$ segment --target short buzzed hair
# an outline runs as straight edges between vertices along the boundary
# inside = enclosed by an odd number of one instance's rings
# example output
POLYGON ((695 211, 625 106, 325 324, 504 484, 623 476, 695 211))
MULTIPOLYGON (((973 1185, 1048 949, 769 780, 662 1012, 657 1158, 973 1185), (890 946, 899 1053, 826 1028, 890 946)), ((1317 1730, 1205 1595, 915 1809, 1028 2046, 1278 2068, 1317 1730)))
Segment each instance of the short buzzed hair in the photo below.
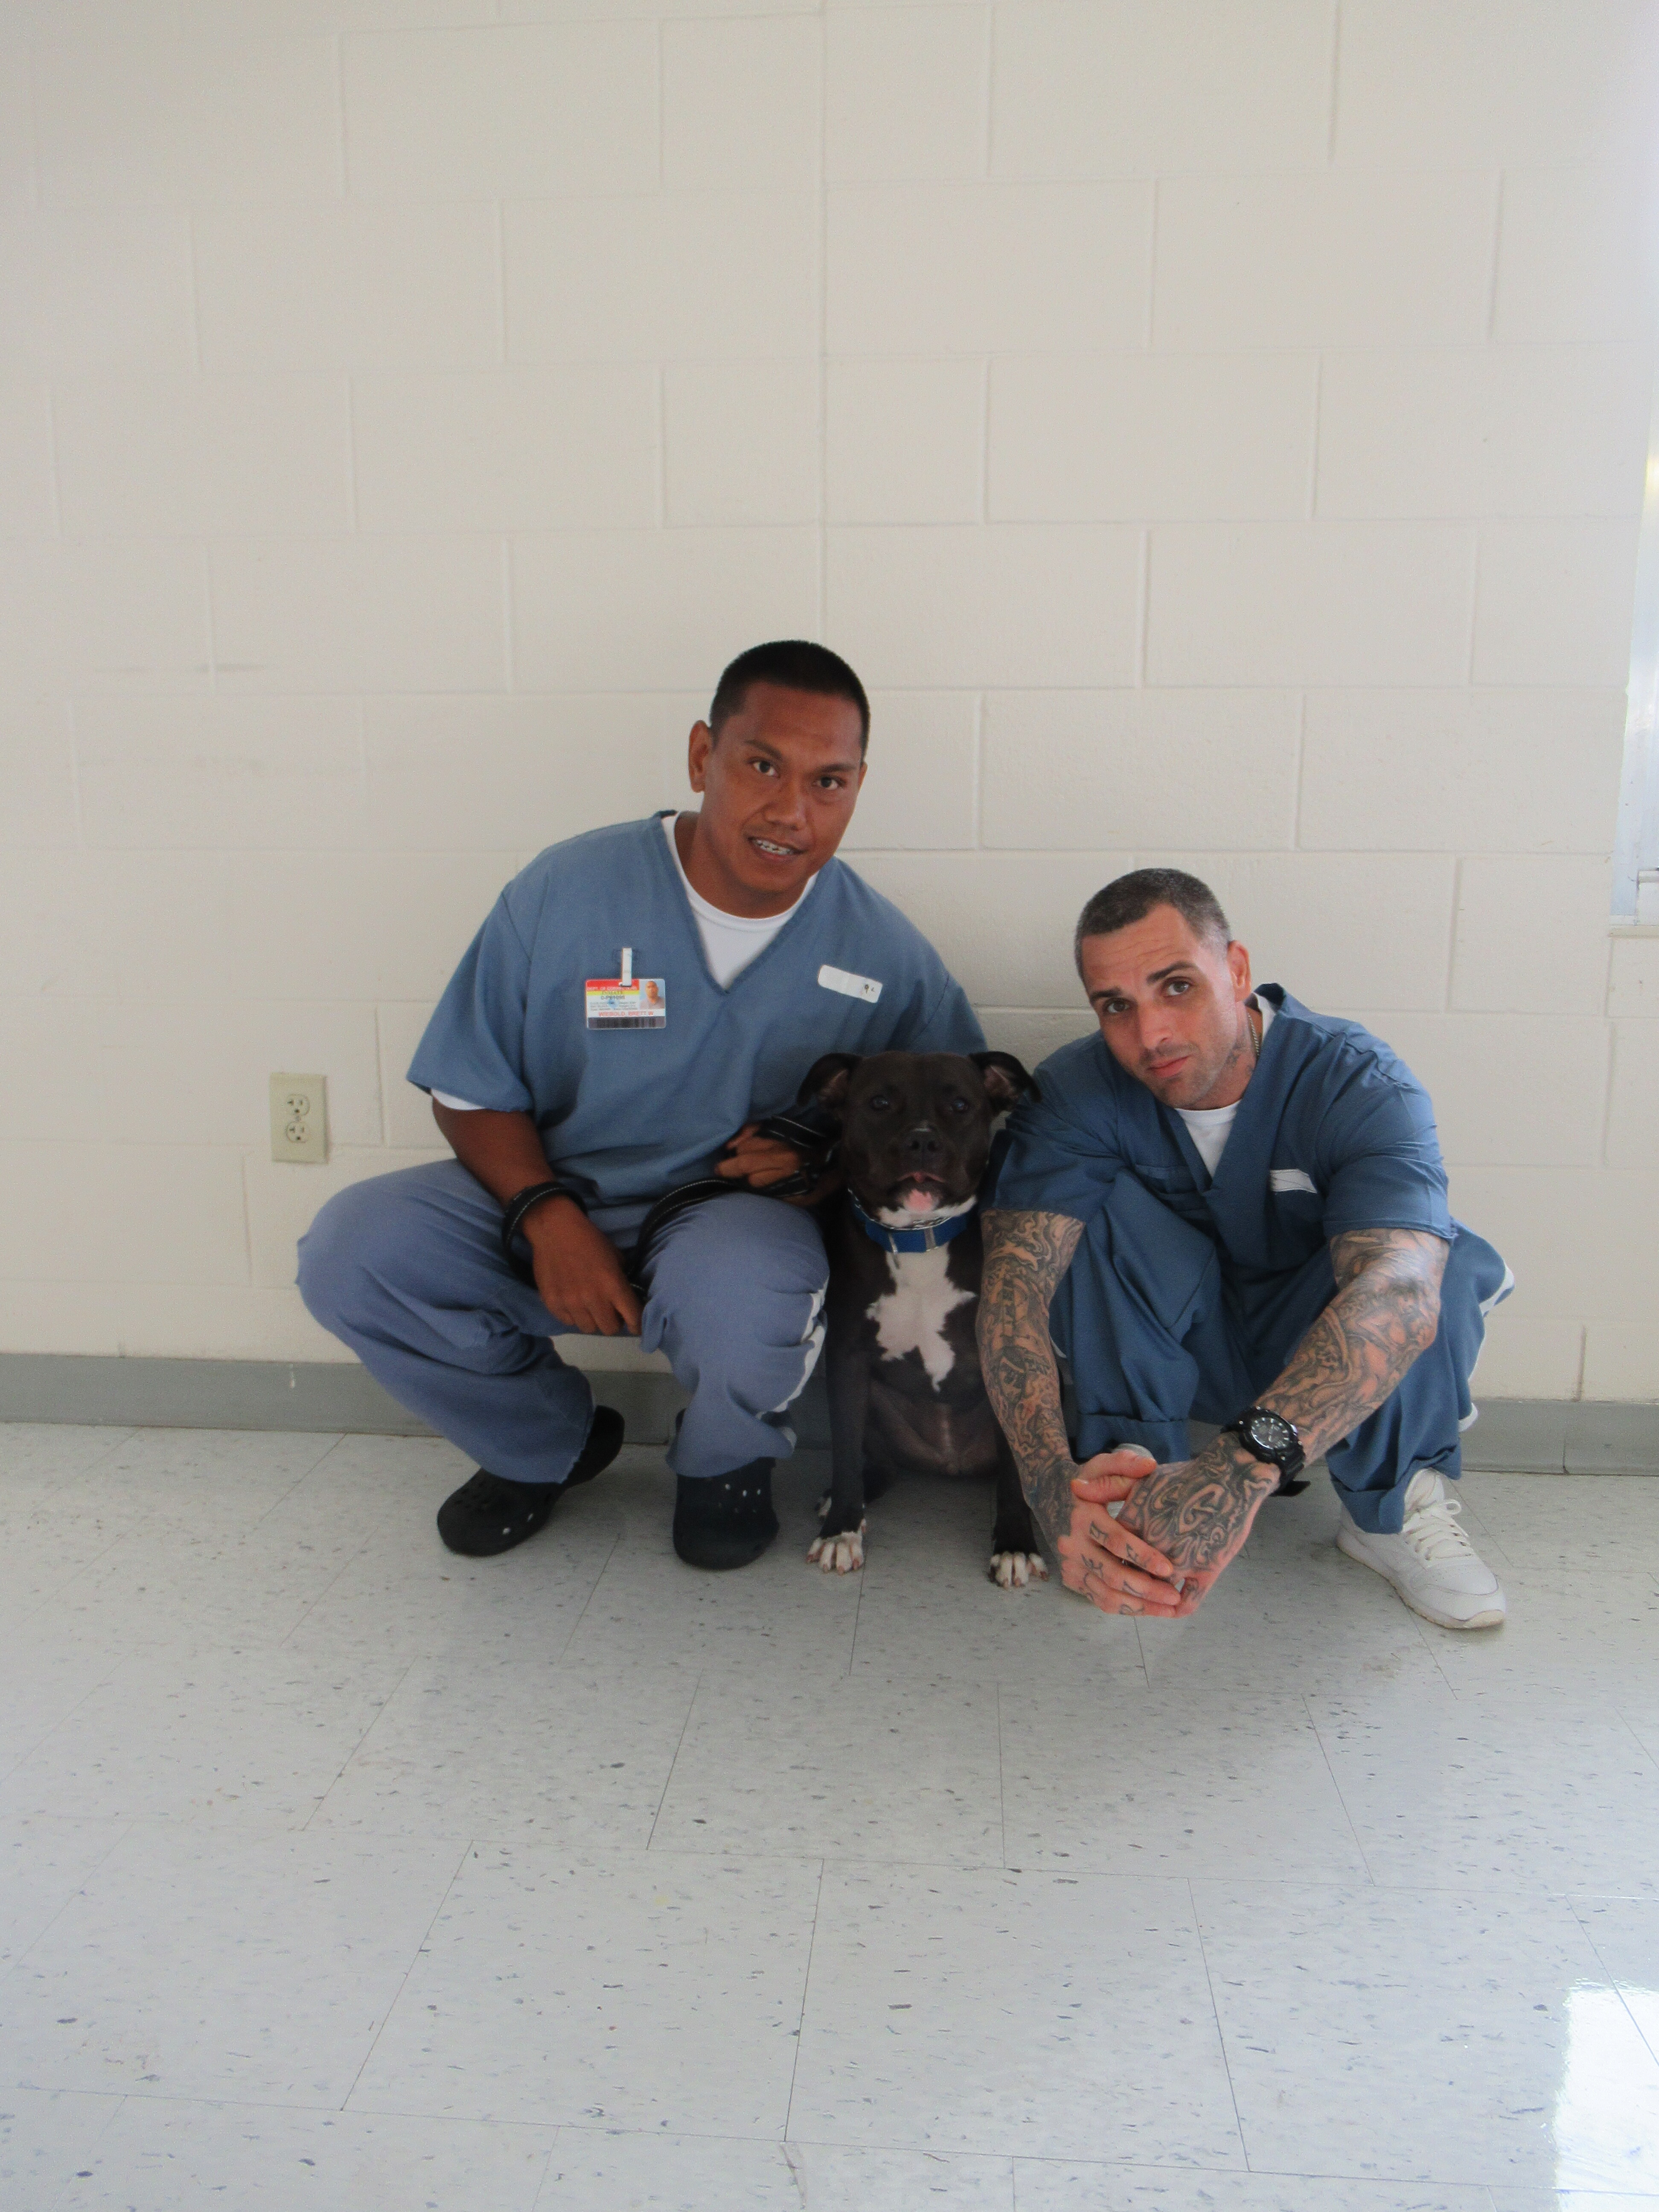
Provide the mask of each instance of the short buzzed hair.
POLYGON ((1086 938, 1108 935, 1142 920, 1161 905, 1174 908, 1196 933, 1224 947, 1232 939, 1229 922, 1213 892, 1200 879, 1178 869, 1153 867, 1133 871, 1115 879, 1091 896, 1079 917, 1074 936, 1074 958, 1081 973, 1081 946, 1086 938))
POLYGON ((739 654, 722 672, 708 712, 708 725, 716 740, 725 722, 741 709, 750 685, 759 681, 815 696, 844 699, 856 707, 860 714, 861 752, 867 750, 870 725, 870 705, 863 685, 848 662, 828 648, 811 641, 787 640, 759 644, 739 654))

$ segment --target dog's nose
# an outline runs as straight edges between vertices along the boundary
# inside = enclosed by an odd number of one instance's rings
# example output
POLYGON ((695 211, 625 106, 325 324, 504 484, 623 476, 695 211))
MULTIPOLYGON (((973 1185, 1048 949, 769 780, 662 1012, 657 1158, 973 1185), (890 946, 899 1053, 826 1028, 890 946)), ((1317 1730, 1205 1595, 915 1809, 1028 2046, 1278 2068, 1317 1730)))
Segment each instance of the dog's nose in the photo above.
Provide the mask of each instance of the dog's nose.
POLYGON ((912 1154, 930 1157, 937 1154, 940 1149, 940 1139, 938 1133, 929 1123, 915 1126, 908 1134, 905 1142, 907 1152, 912 1154))

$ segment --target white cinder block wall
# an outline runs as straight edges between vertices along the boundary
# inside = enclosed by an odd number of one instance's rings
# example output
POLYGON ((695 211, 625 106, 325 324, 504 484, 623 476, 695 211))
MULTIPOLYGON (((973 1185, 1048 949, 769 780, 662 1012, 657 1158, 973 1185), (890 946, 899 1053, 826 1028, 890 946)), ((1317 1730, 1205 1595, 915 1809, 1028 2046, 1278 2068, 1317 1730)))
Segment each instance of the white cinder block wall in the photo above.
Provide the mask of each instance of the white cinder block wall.
POLYGON ((1659 942, 1608 937, 1608 878, 1655 342, 1650 149, 1659 125, 1659 22, 1651 0, 1045 0, 863 7, 755 0, 9 0, 0 13, 0 1341, 9 1350, 331 1358, 290 1287, 295 1235, 331 1188, 433 1152, 430 1120, 401 1073, 428 1008, 502 880, 544 842, 680 798, 682 739, 727 654, 766 635, 820 635, 861 667, 877 705, 857 862, 936 936, 1001 1041, 1033 1055, 1083 1027, 1066 940, 1082 897, 1132 864, 1175 860, 1214 882, 1265 976, 1379 1027, 1434 1088, 1460 1210, 1503 1244, 1522 1279, 1482 1370, 1489 1393, 1659 1398, 1659 942), (269 1164, 265 1078, 278 1068, 327 1072, 335 1151, 326 1170, 269 1164))

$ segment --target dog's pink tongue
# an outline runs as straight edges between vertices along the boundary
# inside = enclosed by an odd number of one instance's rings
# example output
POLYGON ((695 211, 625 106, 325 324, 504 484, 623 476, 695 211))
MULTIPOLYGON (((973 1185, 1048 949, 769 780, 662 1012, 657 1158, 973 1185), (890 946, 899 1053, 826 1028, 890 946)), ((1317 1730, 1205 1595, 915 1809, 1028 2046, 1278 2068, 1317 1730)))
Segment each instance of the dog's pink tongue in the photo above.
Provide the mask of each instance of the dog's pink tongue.
POLYGON ((935 1211, 937 1202, 932 1193, 925 1189, 913 1186, 905 1194, 903 1203, 908 1210, 918 1212, 935 1211))

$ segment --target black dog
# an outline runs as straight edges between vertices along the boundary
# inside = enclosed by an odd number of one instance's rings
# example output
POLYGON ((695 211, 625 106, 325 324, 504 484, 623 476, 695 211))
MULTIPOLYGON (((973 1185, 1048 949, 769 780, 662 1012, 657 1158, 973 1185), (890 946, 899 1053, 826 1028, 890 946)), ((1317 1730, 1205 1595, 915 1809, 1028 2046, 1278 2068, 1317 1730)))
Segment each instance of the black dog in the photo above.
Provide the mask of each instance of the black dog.
POLYGON ((843 1188, 822 1212, 831 1268, 826 1301, 826 1361, 832 1436, 832 1486, 809 1558, 825 1571, 854 1572, 862 1566, 866 1507, 901 1470, 997 1478, 990 1578, 1006 1589, 1047 1577, 1013 1460, 984 1391, 974 1332, 983 1257, 977 1205, 995 1117, 1036 1085, 1018 1061, 1005 1053, 914 1054, 891 1052, 871 1057, 827 1054, 810 1071, 799 1096, 838 1119, 843 1188))

